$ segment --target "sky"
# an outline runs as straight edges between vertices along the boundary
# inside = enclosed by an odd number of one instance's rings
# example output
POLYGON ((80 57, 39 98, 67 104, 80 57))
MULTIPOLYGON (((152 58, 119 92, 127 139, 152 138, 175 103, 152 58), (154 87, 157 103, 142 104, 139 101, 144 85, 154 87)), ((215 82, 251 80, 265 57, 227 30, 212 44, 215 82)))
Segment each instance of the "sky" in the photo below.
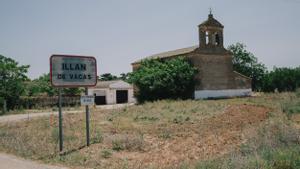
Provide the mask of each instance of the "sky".
POLYGON ((22 65, 30 65, 28 74, 31 79, 36 78, 45 73, 49 73, 49 59, 52 54, 60 54, 94 56, 97 60, 98 74, 108 73, 117 74, 132 71, 130 63, 147 56, 158 53, 196 45, 198 44, 198 25, 207 19, 210 7, 215 18, 224 25, 224 47, 240 41, 247 46, 247 50, 251 52, 270 69, 274 67, 293 67, 300 66, 300 0, 210 0, 206 1, 198 0, 0 0, 0 54, 18 61, 22 65))

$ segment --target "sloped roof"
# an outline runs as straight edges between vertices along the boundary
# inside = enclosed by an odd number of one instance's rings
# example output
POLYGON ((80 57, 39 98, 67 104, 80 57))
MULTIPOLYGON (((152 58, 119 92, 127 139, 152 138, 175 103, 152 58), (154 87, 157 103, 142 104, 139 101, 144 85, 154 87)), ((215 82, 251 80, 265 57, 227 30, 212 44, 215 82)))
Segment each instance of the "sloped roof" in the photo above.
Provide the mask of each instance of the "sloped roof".
POLYGON ((156 54, 154 55, 149 56, 134 62, 135 63, 131 63, 133 64, 141 62, 143 60, 147 59, 151 59, 166 58, 174 56, 183 55, 191 52, 198 48, 198 46, 193 46, 191 47, 183 48, 175 50, 165 52, 156 54))
POLYGON ((93 88, 132 88, 132 87, 129 83, 125 82, 122 80, 113 80, 111 81, 98 81, 96 86, 93 88))
POLYGON ((199 25, 200 27, 203 26, 218 27, 224 28, 224 26, 218 21, 214 18, 212 14, 209 14, 208 17, 208 19, 199 25))
POLYGON ((110 85, 119 81, 119 80, 105 81, 100 81, 100 80, 96 83, 98 84, 94 87, 99 88, 109 88, 110 85))

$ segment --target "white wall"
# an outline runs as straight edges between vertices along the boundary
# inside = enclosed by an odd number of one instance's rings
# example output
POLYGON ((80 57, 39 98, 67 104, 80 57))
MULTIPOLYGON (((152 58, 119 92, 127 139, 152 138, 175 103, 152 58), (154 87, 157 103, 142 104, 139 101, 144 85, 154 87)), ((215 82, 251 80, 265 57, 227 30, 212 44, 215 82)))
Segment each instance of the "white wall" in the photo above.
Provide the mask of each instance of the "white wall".
POLYGON ((116 104, 116 91, 113 89, 109 89, 107 94, 106 97, 107 104, 116 104))
POLYGON ((134 96, 134 92, 133 89, 128 89, 128 102, 131 103, 136 103, 136 100, 134 96))
POLYGON ((210 98, 227 97, 246 96, 250 96, 252 92, 252 90, 250 89, 228 89, 226 90, 198 90, 194 92, 194 95, 195 99, 203 99, 210 98))

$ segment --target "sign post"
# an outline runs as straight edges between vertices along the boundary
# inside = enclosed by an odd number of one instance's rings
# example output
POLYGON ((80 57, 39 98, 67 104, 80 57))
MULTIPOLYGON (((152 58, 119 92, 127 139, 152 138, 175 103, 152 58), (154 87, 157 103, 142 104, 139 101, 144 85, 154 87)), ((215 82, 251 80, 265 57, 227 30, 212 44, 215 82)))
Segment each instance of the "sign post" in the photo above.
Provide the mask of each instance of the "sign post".
MULTIPOLYGON (((88 96, 88 87, 95 86, 97 82, 97 65, 95 57, 84 56, 62 55, 52 55, 50 58, 50 80, 53 87, 59 87, 59 100, 58 98, 59 106, 59 149, 61 153, 63 150, 63 131, 62 106, 62 88, 67 87, 85 87, 85 95, 88 96)), ((89 105, 93 99, 86 99, 88 104, 87 103, 85 107, 86 111, 86 136, 87 146, 91 145, 90 144, 89 115, 89 105)))
MULTIPOLYGON (((89 106, 87 105, 85 106, 86 110, 86 141, 88 147, 90 144, 90 139, 89 124, 89 106)), ((86 86, 85 90, 85 94, 87 97, 88 93, 88 89, 86 86)))
POLYGON ((62 120, 62 108, 61 110, 62 106, 62 96, 61 98, 62 93, 62 89, 60 87, 59 90, 59 99, 58 97, 59 101, 59 149, 61 153, 63 150, 63 135, 62 120))

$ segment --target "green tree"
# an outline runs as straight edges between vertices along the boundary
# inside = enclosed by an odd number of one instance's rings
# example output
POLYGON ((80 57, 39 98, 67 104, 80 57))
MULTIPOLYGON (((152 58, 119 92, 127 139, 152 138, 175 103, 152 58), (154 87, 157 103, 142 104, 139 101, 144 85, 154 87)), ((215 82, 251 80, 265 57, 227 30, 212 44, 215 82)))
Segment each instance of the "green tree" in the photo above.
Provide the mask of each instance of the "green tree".
POLYGON ((262 89, 264 77, 267 72, 267 70, 264 64, 260 63, 254 55, 250 52, 245 49, 246 47, 244 44, 240 43, 235 43, 237 44, 230 45, 227 49, 233 53, 233 69, 238 72, 242 74, 251 78, 252 78, 252 89, 256 91, 260 91, 262 89))
POLYGON ((119 79, 123 80, 124 81, 128 81, 129 75, 129 73, 121 73, 119 79))
POLYGON ((12 59, 4 56, 0 55, 0 95, 1 99, 0 100, 6 101, 8 110, 13 109, 17 106, 19 99, 19 98, 24 92, 25 91, 24 82, 28 80, 28 77, 26 76, 27 70, 28 72, 29 65, 19 65, 19 63, 12 59))
POLYGON ((267 92, 273 92, 276 88, 279 92, 288 91, 295 91, 299 86, 300 88, 300 67, 294 68, 278 68, 274 67, 272 71, 271 71, 264 77, 263 90, 267 92))
POLYGON ((142 61, 139 69, 129 74, 129 82, 133 83, 139 90, 136 94, 136 96, 139 102, 150 101, 159 99, 163 99, 172 98, 172 99, 181 98, 182 99, 191 98, 194 87, 194 76, 197 70, 185 59, 181 57, 168 60, 163 60, 155 59, 142 61))
POLYGON ((105 73, 101 75, 100 76, 100 80, 105 81, 116 80, 119 78, 117 76, 113 75, 110 73, 105 73))
MULTIPOLYGON (((50 74, 48 73, 49 74, 44 74, 42 75, 38 78, 31 81, 27 83, 27 95, 29 96, 33 96, 44 95, 51 96, 58 95, 58 89, 53 87, 51 84, 50 79, 50 74)), ((64 88, 63 90, 63 94, 66 95, 70 96, 79 95, 83 91, 79 88, 64 88)))
POLYGON ((59 92, 56 89, 51 86, 50 81, 50 77, 49 72, 48 74, 44 74, 39 77, 38 78, 31 81, 27 83, 27 95, 30 96, 45 95, 52 96, 57 94, 59 92))

